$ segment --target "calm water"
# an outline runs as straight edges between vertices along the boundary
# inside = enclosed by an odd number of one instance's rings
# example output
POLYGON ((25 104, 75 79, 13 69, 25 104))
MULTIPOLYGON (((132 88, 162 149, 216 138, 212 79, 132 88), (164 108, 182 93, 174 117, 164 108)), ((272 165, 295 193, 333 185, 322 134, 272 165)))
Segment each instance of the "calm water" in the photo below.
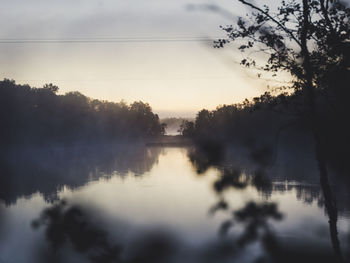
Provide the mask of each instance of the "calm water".
MULTIPOLYGON (((237 170, 237 165, 211 166, 201 170, 189 156, 189 150, 185 148, 153 148, 126 147, 117 150, 99 149, 92 153, 88 149, 70 150, 63 149, 30 151, 19 154, 14 152, 1 164, 3 175, 0 190, 1 212, 0 231, 0 262, 143 262, 253 262, 262 257, 268 262, 283 255, 302 255, 306 262, 313 256, 326 260, 332 257, 334 248, 330 236, 328 217, 324 207, 317 171, 301 165, 300 169, 285 159, 261 176, 253 178, 248 168, 237 170), (79 211, 78 217, 65 217, 73 208, 79 211), (112 250, 116 252, 111 256, 101 257, 112 250), (98 236, 99 242, 90 241, 91 237, 98 236), (300 176, 302 172, 308 176, 300 176)), ((349 255, 350 239, 349 198, 346 187, 334 182, 338 201, 338 238, 344 258, 349 255)))

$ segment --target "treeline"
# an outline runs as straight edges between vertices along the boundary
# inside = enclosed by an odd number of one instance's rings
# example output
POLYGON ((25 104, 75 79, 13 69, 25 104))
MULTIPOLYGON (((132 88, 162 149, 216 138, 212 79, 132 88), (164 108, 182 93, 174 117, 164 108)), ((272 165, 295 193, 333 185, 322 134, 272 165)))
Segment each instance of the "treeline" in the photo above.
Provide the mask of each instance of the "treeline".
POLYGON ((301 99, 298 94, 290 95, 283 93, 278 96, 274 96, 267 92, 265 94, 250 101, 247 99, 241 103, 219 106, 214 110, 211 111, 204 109, 198 112, 194 122, 186 121, 182 127, 182 133, 184 136, 191 137, 198 142, 209 141, 214 141, 217 143, 241 143, 250 144, 257 140, 267 140, 282 127, 289 124, 294 118, 295 108, 290 105, 301 99))
POLYGON ((123 102, 117 103, 92 99, 76 91, 67 93, 63 95, 57 95, 58 87, 48 83, 41 88, 34 88, 27 85, 21 85, 17 84, 12 80, 4 79, 0 84, 0 120, 1 124, 0 137, 1 146, 29 144, 38 145, 56 143, 72 144, 80 142, 90 142, 132 140, 136 140, 152 136, 157 136, 164 133, 164 128, 160 123, 158 115, 153 113, 149 104, 141 102, 135 102, 129 105, 123 102))
MULTIPOLYGON (((215 158, 220 157, 224 149, 230 147, 243 147, 249 150, 252 155, 260 155, 264 158, 269 155, 273 155, 274 148, 282 145, 286 148, 297 145, 301 148, 312 145, 310 126, 303 102, 305 98, 302 92, 297 91, 291 94, 285 93, 275 96, 267 92, 259 97, 236 104, 220 106, 211 111, 203 109, 198 113, 194 122, 186 121, 183 125, 182 135, 192 138, 200 150, 215 158)), ((328 159, 338 167, 346 165, 346 160, 350 153, 350 129, 348 123, 350 110, 347 105, 350 89, 343 89, 340 97, 330 96, 331 91, 319 89, 316 94, 317 116, 321 124, 320 134, 324 146, 327 151, 328 159), (331 97, 334 101, 330 102, 331 97)))

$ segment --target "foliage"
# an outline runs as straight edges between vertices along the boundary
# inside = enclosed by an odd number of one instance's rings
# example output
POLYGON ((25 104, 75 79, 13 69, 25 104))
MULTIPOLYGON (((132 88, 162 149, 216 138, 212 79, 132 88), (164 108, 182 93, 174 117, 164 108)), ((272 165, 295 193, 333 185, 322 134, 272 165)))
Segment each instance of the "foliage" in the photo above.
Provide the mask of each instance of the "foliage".
POLYGON ((246 100, 241 103, 236 104, 219 106, 214 111, 202 110, 198 113, 194 122, 184 126, 183 134, 190 134, 192 138, 198 141, 204 141, 213 140, 219 143, 224 143, 242 141, 246 142, 254 140, 260 140, 267 139, 274 136, 278 128, 288 123, 296 113, 295 105, 301 100, 301 96, 297 94, 290 95, 286 94, 281 94, 277 96, 273 96, 267 92, 262 95, 250 101, 246 100), (288 113, 291 117, 286 119, 284 113, 288 113))
POLYGON ((260 70, 277 73, 281 71, 288 71, 294 79, 293 88, 298 91, 304 87, 308 74, 312 73, 312 81, 318 89, 332 88, 326 80, 329 72, 349 67, 350 33, 350 9, 340 2, 336 1, 332 3, 324 0, 314 1, 283 0, 275 13, 266 5, 261 8, 247 1, 237 0, 243 4, 253 9, 248 18, 250 19, 239 18, 236 26, 230 25, 221 28, 227 33, 227 38, 215 41, 215 47, 219 48, 233 41, 238 41, 243 44, 238 48, 242 52, 251 51, 248 56, 241 60, 241 64, 247 67, 255 67, 260 70), (259 63, 259 58, 253 56, 254 51, 267 56, 264 64, 259 63), (307 72, 305 61, 305 52, 309 52, 310 72, 307 72), (305 10, 309 16, 306 22, 304 18, 305 10))
POLYGON ((222 106, 213 111, 202 110, 198 113, 194 126, 194 137, 200 144, 236 142, 250 145, 259 141, 263 144, 273 145, 281 130, 288 127, 285 131, 298 133, 302 130, 304 134, 311 133, 317 149, 318 159, 325 160, 325 154, 329 160, 338 161, 342 159, 344 164, 348 155, 350 142, 348 136, 350 131, 347 122, 349 111, 348 102, 350 95, 348 84, 350 80, 350 8, 340 1, 318 0, 282 0, 277 10, 272 10, 267 6, 260 7, 251 1, 237 0, 252 10, 247 19, 240 17, 236 25, 229 25, 221 28, 227 33, 226 39, 220 39, 214 42, 216 48, 221 48, 231 42, 240 44, 238 50, 247 55, 240 63, 246 67, 255 68, 261 71, 272 72, 275 76, 282 71, 290 73, 292 78, 291 93, 285 93, 281 92, 278 96, 267 93, 250 101, 246 100, 240 104, 222 106))
POLYGON ((194 129, 194 123, 192 121, 184 120, 183 120, 180 126, 179 130, 180 134, 186 137, 190 137, 194 135, 195 130, 194 129))
POLYGON ((0 134, 1 145, 9 145, 25 143, 36 144, 52 143, 95 142, 106 140, 138 139, 150 136, 156 136, 164 133, 164 128, 159 122, 158 115, 154 114, 151 108, 147 103, 140 102, 135 102, 129 105, 123 102, 117 103, 92 99, 76 91, 67 93, 63 95, 57 95, 58 87, 51 84, 44 85, 44 88, 32 88, 28 85, 18 85, 14 81, 6 79, 0 82, 0 119, 2 128, 0 134))

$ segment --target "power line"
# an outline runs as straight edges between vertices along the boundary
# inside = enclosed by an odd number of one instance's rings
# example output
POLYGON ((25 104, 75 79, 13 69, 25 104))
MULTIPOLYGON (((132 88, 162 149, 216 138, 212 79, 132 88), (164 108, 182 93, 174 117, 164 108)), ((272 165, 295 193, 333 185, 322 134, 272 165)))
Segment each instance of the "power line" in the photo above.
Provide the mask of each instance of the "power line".
POLYGON ((16 37, 18 38, 9 38, 11 37, 3 38, 0 37, 0 39, 11 40, 59 40, 63 39, 74 40, 98 39, 102 40, 115 39, 147 39, 195 39, 210 38, 207 36, 176 36, 160 37, 154 36, 134 37, 119 37, 111 36, 109 37, 56 37, 39 38, 41 37, 30 38, 26 37, 27 38, 22 38, 16 37))
POLYGON ((45 44, 58 43, 114 43, 138 43, 161 42, 212 42, 214 39, 207 37, 175 37, 163 38, 165 37, 159 38, 152 37, 142 38, 121 38, 123 37, 115 38, 102 38, 92 37, 90 38, 0 38, 0 44, 32 44, 41 43, 45 44))
POLYGON ((155 78, 144 78, 140 77, 126 78, 101 79, 16 79, 16 81, 25 82, 106 82, 125 81, 148 81, 169 80, 208 80, 212 79, 214 80, 231 79, 234 77, 230 76, 205 76, 177 77, 171 76, 168 78, 163 77, 155 78))

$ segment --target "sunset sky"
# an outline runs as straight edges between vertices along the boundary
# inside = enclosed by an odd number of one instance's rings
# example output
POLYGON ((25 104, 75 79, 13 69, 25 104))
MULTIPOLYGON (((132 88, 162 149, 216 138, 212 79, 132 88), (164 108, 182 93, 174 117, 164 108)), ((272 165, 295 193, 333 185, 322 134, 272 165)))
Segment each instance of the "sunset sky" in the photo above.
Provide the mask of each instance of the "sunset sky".
POLYGON ((231 0, 206 1, 198 0, 193 1, 187 0, 135 0, 131 1, 111 0, 15 0, 7 1, 1 0, 0 21, 0 78, 11 78, 22 84, 26 83, 38 87, 51 82, 59 86, 61 93, 77 90, 90 97, 115 101, 124 100, 129 103, 138 100, 148 102, 161 117, 172 116, 194 116, 197 111, 203 108, 214 109, 217 105, 234 103, 261 94, 269 83, 263 80, 257 80, 255 74, 242 68, 238 63, 242 57, 231 47, 219 50, 212 48, 212 41, 201 41, 205 39, 214 39, 225 36, 218 26, 234 23, 236 14, 245 15, 245 7, 231 0), (225 9, 224 13, 209 11, 202 5, 217 5, 225 9))

